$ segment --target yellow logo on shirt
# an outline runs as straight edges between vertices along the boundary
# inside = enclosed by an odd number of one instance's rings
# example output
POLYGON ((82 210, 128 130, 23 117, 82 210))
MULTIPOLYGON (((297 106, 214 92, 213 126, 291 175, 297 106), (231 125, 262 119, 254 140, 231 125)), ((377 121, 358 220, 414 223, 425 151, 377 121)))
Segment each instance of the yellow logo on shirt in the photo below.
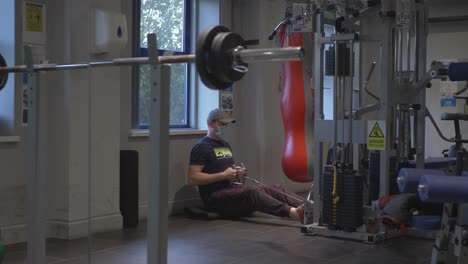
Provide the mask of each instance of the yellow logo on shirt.
POLYGON ((223 148, 214 148, 214 150, 215 154, 218 159, 232 158, 232 153, 230 149, 226 147, 221 147, 223 148))

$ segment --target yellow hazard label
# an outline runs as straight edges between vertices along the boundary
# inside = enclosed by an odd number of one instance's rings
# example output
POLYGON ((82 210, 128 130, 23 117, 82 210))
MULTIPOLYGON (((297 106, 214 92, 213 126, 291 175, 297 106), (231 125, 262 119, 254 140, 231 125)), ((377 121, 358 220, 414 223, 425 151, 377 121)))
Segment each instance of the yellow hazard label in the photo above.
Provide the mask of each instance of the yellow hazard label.
POLYGON ((384 135, 378 123, 379 122, 376 122, 371 131, 369 134, 369 137, 384 138, 384 135))
POLYGON ((43 6, 38 4, 29 3, 25 3, 25 30, 31 32, 37 32, 41 33, 44 32, 44 27, 43 6))
POLYGON ((368 130, 367 147, 368 149, 379 150, 385 150, 385 135, 383 131, 385 131, 385 122, 383 121, 373 121, 369 120, 368 123, 368 130))

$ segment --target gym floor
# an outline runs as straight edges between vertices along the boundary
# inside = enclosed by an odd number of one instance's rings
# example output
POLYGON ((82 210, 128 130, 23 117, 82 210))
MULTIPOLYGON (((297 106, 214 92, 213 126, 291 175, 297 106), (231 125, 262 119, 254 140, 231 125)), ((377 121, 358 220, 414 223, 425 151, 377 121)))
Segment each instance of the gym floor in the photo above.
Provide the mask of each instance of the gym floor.
MULTIPOLYGON (((429 263, 432 245, 432 241, 402 237, 386 241, 378 245, 369 245, 358 242, 302 235, 299 228, 294 226, 295 222, 287 220, 280 220, 292 226, 282 226, 275 224, 261 224, 249 221, 215 220, 210 221, 189 219, 181 216, 169 218, 168 262, 176 264, 183 263, 198 264, 222 263, 226 264, 249 263, 321 263, 334 264, 345 263, 349 264, 356 263, 362 264, 369 263, 410 264, 429 263)), ((93 254, 91 263, 116 264, 146 264, 146 222, 141 222, 138 228, 99 234, 94 235, 92 241, 93 254)), ((76 264, 87 263, 88 239, 69 240, 49 239, 47 243, 47 251, 48 263, 63 264, 76 264)), ((3 264, 16 263, 24 263, 26 252, 26 244, 6 245, 6 254, 3 264)))

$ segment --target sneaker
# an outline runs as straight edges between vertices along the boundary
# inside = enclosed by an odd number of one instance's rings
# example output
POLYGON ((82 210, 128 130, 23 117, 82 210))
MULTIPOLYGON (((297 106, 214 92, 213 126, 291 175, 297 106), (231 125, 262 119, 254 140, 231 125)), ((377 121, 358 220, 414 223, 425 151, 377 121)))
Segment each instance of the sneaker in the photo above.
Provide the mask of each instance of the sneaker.
POLYGON ((302 223, 304 222, 305 208, 304 204, 302 204, 296 208, 296 211, 300 222, 302 223))

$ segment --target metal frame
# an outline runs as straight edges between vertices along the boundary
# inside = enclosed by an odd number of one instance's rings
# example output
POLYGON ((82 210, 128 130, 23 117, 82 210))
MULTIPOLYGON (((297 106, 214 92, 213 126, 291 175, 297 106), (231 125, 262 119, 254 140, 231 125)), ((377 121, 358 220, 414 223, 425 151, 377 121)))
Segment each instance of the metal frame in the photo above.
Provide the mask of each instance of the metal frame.
POLYGON ((29 94, 29 101, 27 139, 27 143, 26 147, 27 151, 26 163, 27 167, 27 222, 27 252, 26 263, 31 263, 44 264, 46 260, 46 246, 45 239, 47 227, 46 226, 46 199, 47 189, 43 146, 44 142, 44 133, 40 133, 40 116, 45 116, 41 113, 42 103, 40 99, 39 75, 33 71, 31 47, 25 45, 25 60, 27 64, 27 72, 23 73, 27 75, 27 87, 29 94))
MULTIPOLYGON (((427 13, 426 6, 420 1, 413 6, 416 16, 415 30, 417 33, 415 39, 416 45, 410 46, 409 36, 404 47, 403 38, 397 39, 396 29, 396 17, 381 15, 382 26, 378 40, 381 44, 380 55, 380 102, 376 104, 362 107, 361 100, 363 89, 361 83, 361 45, 354 34, 333 35, 332 37, 324 37, 323 25, 324 21, 321 6, 321 1, 316 0, 316 8, 321 11, 315 13, 314 85, 315 93, 315 144, 313 152, 314 160, 314 191, 313 224, 305 225, 302 230, 304 234, 338 237, 363 241, 367 243, 376 243, 385 239, 398 236, 400 232, 386 231, 383 225, 379 226, 377 233, 369 233, 361 227, 355 232, 347 232, 330 230, 321 226, 322 221, 323 159, 324 143, 332 143, 336 154, 336 143, 348 143, 350 147, 356 144, 366 144, 367 132, 367 120, 361 120, 360 115, 372 111, 378 111, 378 119, 386 121, 385 136, 386 134, 385 151, 380 151, 380 196, 390 195, 390 160, 398 155, 397 150, 393 148, 395 109, 400 101, 399 93, 409 93, 413 95, 404 99, 405 103, 417 104, 421 105, 421 110, 414 111, 415 121, 415 134, 417 138, 415 144, 418 168, 424 168, 424 137, 426 111, 425 106, 425 90, 420 81, 426 78, 426 55, 427 13), (324 44, 338 41, 350 43, 355 51, 355 60, 351 68, 355 70, 352 78, 335 77, 334 104, 340 103, 347 104, 344 93, 338 94, 340 89, 346 89, 346 97, 351 90, 353 99, 348 98, 353 109, 348 109, 346 113, 339 116, 337 112, 346 112, 334 105, 334 120, 324 120, 323 109, 323 66, 324 44), (402 83, 399 76, 410 75, 410 60, 414 60, 415 72, 414 84, 402 83), (402 69, 403 45, 407 54, 407 69, 402 69), (344 121, 344 116, 354 118, 352 122, 344 121), (322 131, 334 131, 333 135, 322 131), (401 50, 397 54, 394 50, 401 50)), ((415 230, 408 230, 410 234, 420 237, 433 237, 434 233, 415 230)), ((368 217, 372 217, 372 209, 365 207, 365 213, 368 217)), ((353 152, 355 162, 360 154, 356 148, 353 152)), ((364 13, 369 14, 376 13, 369 9, 364 13)), ((358 164, 353 164, 355 169, 359 170, 358 164)))
POLYGON ((147 263, 167 263, 168 201, 169 148, 170 98, 170 66, 166 65, 158 65, 158 59, 156 38, 156 34, 149 34, 148 39, 150 67, 151 92, 150 103, 150 127, 149 158, 153 160, 149 162, 148 207, 147 236, 147 263))

